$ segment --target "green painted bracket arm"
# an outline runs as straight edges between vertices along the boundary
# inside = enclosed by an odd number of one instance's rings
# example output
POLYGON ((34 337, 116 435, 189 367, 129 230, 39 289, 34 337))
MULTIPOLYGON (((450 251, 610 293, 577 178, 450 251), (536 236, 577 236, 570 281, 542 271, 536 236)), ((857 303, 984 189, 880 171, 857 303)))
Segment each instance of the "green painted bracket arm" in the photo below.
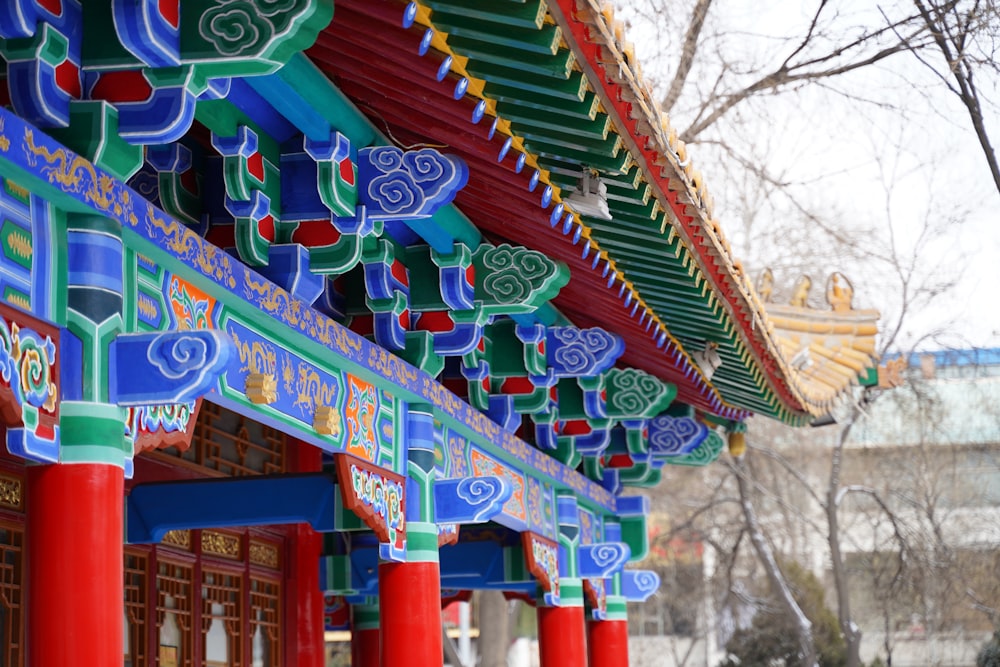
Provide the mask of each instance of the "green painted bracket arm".
MULTIPOLYGON (((355 147, 360 148, 376 145, 391 145, 390 141, 376 129, 348 98, 303 54, 298 53, 283 68, 273 75, 248 78, 247 83, 308 137, 317 140, 329 139, 329 129, 334 128, 349 138, 355 147)), ((430 220, 406 221, 409 226, 439 252, 450 252, 452 243, 457 242, 476 248, 483 238, 474 225, 453 204, 442 207, 430 220)))

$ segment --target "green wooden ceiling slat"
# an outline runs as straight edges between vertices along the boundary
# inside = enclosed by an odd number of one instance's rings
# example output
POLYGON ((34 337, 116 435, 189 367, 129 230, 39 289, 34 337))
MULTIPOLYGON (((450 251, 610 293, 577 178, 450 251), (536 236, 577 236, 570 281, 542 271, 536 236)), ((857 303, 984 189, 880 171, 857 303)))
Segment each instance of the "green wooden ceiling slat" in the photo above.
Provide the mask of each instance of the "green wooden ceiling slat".
POLYGON ((566 116, 592 120, 598 116, 599 100, 593 91, 586 91, 582 99, 569 99, 565 96, 551 95, 548 90, 540 91, 532 91, 487 81, 484 91, 485 96, 500 103, 512 103, 521 106, 535 107, 542 110, 551 109, 558 109, 560 113, 566 116))
POLYGON ((616 158, 619 154, 628 152, 622 150, 624 146, 620 137, 616 134, 609 134, 607 138, 601 139, 593 138, 585 134, 574 134, 567 132, 556 132, 511 121, 511 126, 513 131, 525 141, 526 146, 535 146, 558 147, 563 147, 568 150, 582 152, 589 156, 594 154, 608 158, 616 158))
POLYGON ((431 22, 438 28, 452 35, 477 39, 526 51, 552 55, 556 54, 562 39, 561 29, 557 26, 548 24, 537 30, 518 28, 488 21, 480 21, 458 14, 442 11, 434 11, 431 16, 431 22))
POLYGON ((545 94, 554 97, 570 100, 583 101, 585 96, 587 85, 586 79, 581 72, 575 71, 565 80, 528 73, 512 68, 479 61, 470 61, 467 66, 467 71, 474 76, 488 82, 516 88, 521 87, 527 91, 545 94))
POLYGON ((610 118, 605 114, 597 114, 594 119, 584 118, 571 114, 565 114, 559 109, 553 106, 543 108, 499 102, 496 107, 497 114, 509 120, 525 123, 537 128, 556 131, 563 131, 567 129, 603 139, 607 137, 611 127, 610 118))
POLYGON ((548 76, 553 76, 563 79, 567 78, 572 70, 575 60, 573 52, 567 49, 561 49, 554 55, 541 54, 512 48, 457 35, 449 35, 448 44, 458 52, 474 61, 485 62, 507 67, 517 68, 523 71, 548 76))
POLYGON ((598 155, 592 155, 585 152, 566 149, 555 145, 551 145, 539 140, 535 140, 530 143, 526 140, 526 146, 529 151, 546 156, 553 156, 557 155, 563 158, 575 160, 581 166, 586 166, 604 171, 617 172, 623 171, 628 168, 632 158, 627 150, 620 150, 616 157, 610 157, 598 155))
POLYGON ((423 0, 422 4, 426 5, 436 12, 449 13, 458 13, 474 19, 528 29, 539 29, 543 26, 547 10, 546 2, 512 2, 508 0, 477 0, 473 3, 462 0, 423 0))

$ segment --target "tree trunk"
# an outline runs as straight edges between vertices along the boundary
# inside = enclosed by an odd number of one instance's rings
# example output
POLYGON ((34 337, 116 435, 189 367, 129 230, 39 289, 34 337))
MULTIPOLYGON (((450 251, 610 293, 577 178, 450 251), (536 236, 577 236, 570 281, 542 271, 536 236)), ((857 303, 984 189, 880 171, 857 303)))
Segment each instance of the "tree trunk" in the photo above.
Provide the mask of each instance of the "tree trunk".
POLYGON ((479 592, 479 641, 480 667, 506 667, 507 652, 510 644, 510 626, 508 608, 508 604, 502 592, 498 591, 483 590, 479 592))
POLYGON ((781 605, 794 621, 802 664, 814 667, 818 664, 812 632, 812 625, 795 600, 782 572, 779 567, 758 520, 750 496, 748 476, 749 472, 745 462, 745 454, 735 458, 736 475, 742 509, 748 532, 757 555, 767 574, 771 586, 781 605))

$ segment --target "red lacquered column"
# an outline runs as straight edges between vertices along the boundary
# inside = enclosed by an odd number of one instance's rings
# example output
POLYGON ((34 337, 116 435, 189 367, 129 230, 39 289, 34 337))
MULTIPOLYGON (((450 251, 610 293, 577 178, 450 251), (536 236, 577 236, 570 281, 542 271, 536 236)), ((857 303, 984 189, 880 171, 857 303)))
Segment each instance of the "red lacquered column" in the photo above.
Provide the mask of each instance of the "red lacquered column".
MULTIPOLYGON (((324 610, 323 592, 320 588, 320 559, 322 552, 322 535, 316 532, 308 524, 296 524, 293 534, 293 585, 294 590, 293 613, 289 615, 294 622, 295 642, 295 654, 288 657, 290 663, 303 667, 325 667, 324 610)), ((313 472, 322 470, 322 454, 319 449, 302 442, 295 442, 296 470, 300 472, 313 472)))
POLYGON ((379 611, 378 605, 362 605, 352 605, 352 634, 351 641, 352 667, 380 667, 381 662, 380 651, 379 611))
POLYGON ((382 667, 440 667, 443 662, 443 653, 438 531, 433 514, 434 419, 430 406, 409 405, 406 421, 406 435, 411 485, 407 487, 406 537, 407 541, 406 562, 381 562, 378 573, 380 629, 380 654, 382 667))
POLYGON ((443 656, 440 578, 438 562, 421 562, 393 563, 383 562, 379 567, 380 649, 382 667, 441 667, 443 656))
POLYGON ((76 666, 121 667, 123 659, 123 505, 124 475, 122 467, 98 463, 75 463, 28 467, 26 544, 27 562, 26 630, 28 666, 33 667, 76 666))
POLYGON ((589 667, 628 667, 628 623, 624 620, 604 620, 602 621, 593 621, 588 624, 588 641, 589 667))
POLYGON ((537 610, 540 660, 541 667, 587 667, 587 653, 585 632, 584 609, 582 605, 557 607, 539 606, 537 610))
POLYGON ((320 588, 319 575, 319 563, 322 547, 322 536, 306 524, 297 524, 294 529, 295 589, 295 635, 296 641, 295 664, 299 667, 323 667, 325 663, 324 614, 323 593, 320 588))

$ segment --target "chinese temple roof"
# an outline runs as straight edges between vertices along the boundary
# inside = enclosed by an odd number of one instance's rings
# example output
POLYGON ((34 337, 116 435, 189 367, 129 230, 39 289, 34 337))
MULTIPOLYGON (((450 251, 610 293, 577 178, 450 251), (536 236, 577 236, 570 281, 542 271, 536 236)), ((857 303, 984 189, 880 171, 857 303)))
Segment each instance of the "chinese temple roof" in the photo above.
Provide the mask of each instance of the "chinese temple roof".
POLYGON ((873 364, 877 312, 852 310, 849 299, 830 300, 834 310, 766 303, 735 258, 717 217, 703 177, 657 105, 611 11, 594 0, 529 0, 525 2, 438 0, 410 3, 393 0, 338 0, 334 20, 306 54, 389 140, 404 147, 429 146, 460 155, 470 166, 470 181, 454 202, 489 241, 537 248, 570 266, 572 278, 553 303, 560 313, 578 327, 599 326, 621 335, 627 344, 621 365, 639 368, 676 385, 679 400, 709 414, 736 421, 754 412, 797 424, 828 411, 837 397, 873 364), (576 205, 574 195, 585 175, 606 188, 607 215, 576 205), (716 356, 719 363, 708 368, 706 358, 716 356))

